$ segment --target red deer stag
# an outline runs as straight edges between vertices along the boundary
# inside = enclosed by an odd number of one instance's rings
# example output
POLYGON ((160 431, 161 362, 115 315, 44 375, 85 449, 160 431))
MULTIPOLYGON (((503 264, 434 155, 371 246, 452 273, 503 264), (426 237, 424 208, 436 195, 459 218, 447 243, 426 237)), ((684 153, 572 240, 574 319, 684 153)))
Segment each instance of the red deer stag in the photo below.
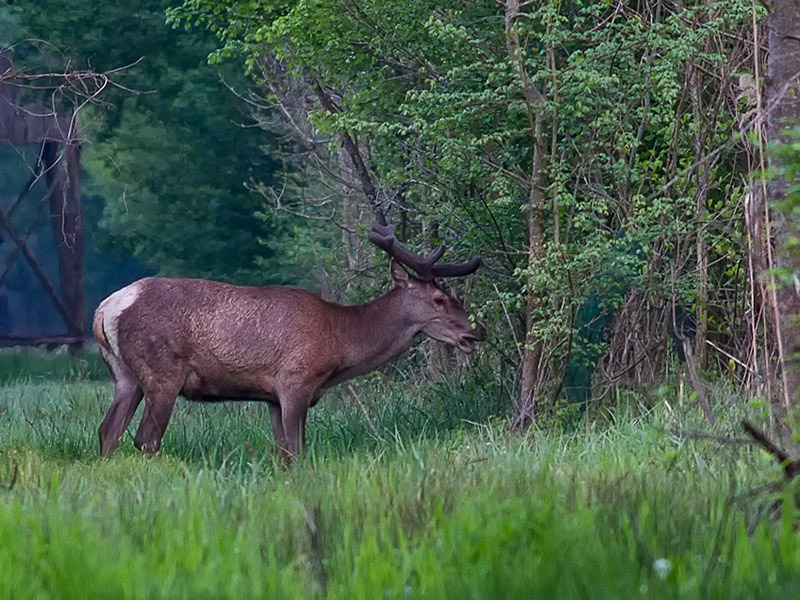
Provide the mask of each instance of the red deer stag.
POLYGON ((197 279, 144 278, 105 298, 94 315, 93 331, 115 384, 113 401, 99 429, 101 455, 108 455, 117 447, 140 402, 145 399, 144 411, 133 443, 142 452, 158 452, 178 394, 199 401, 250 400, 268 401, 275 440, 282 454, 295 457, 303 451, 307 412, 332 385, 371 371, 408 350, 419 331, 468 353, 487 336, 482 326, 472 324, 465 309, 436 283, 435 278, 463 276, 474 272, 481 263, 478 257, 463 265, 434 265, 444 253, 444 244, 426 258, 413 254, 395 239, 393 226, 375 226, 368 239, 390 255, 394 289, 365 305, 344 306, 329 302, 303 289, 282 286, 244 287, 197 279), (417 273, 412 276, 401 264, 417 273))

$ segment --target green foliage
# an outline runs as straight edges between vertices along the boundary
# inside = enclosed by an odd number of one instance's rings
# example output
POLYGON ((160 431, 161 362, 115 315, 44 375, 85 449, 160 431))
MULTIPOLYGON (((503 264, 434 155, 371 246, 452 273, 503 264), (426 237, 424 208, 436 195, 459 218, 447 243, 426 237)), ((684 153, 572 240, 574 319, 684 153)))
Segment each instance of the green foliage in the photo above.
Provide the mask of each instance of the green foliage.
MULTIPOLYGON (((729 111, 734 73, 729 56, 742 51, 738 41, 752 24, 751 2, 680 3, 666 7, 614 5, 598 1, 571 3, 549 2, 529 4, 514 26, 523 44, 521 61, 543 103, 532 107, 524 96, 518 61, 509 55, 502 4, 379 0, 367 2, 269 2, 189 0, 168 12, 172 24, 201 25, 216 33, 222 45, 210 58, 242 57, 255 77, 260 56, 274 56, 295 77, 330 89, 340 101, 335 113, 313 107, 308 119, 323 133, 348 133, 368 142, 370 171, 389 197, 400 199, 407 232, 422 231, 421 221, 436 223, 438 235, 463 255, 481 254, 493 275, 481 284, 479 314, 493 323, 494 336, 513 336, 517 344, 525 341, 525 332, 508 331, 508 310, 532 310, 529 343, 544 344, 557 383, 566 364, 595 363, 609 344, 608 324, 627 298, 640 298, 641 311, 616 322, 637 329, 645 346, 654 338, 667 339, 665 318, 654 318, 652 331, 636 326, 646 312, 661 314, 668 300, 688 308, 735 302, 725 295, 741 282, 744 251, 743 237, 731 225, 740 220, 745 175, 739 142, 739 113, 729 111), (530 208, 532 153, 537 144, 544 149, 547 183, 543 210, 530 208), (699 285, 693 252, 700 237, 710 250, 710 284, 699 285), (544 237, 529 254, 528 224, 540 224, 544 237), (540 114, 546 126, 541 134, 532 125, 533 113, 540 114)), ((737 307, 708 315, 709 328, 721 336, 735 335, 737 307)))
POLYGON ((86 140, 83 157, 88 174, 86 191, 106 198, 99 241, 102 247, 128 253, 164 274, 190 275, 256 283, 285 281, 293 276, 277 261, 272 261, 275 245, 281 241, 282 224, 255 214, 263 209, 263 200, 244 186, 253 179, 270 182, 277 167, 274 142, 254 126, 245 103, 236 98, 229 87, 243 89, 242 71, 229 65, 210 67, 205 57, 213 48, 213 38, 200 32, 185 34, 171 30, 165 23, 166 0, 138 0, 121 4, 54 0, 48 3, 16 1, 11 12, 20 24, 17 41, 28 36, 48 41, 29 54, 27 61, 66 62, 74 69, 91 68, 99 72, 116 70, 111 78, 121 87, 110 85, 100 97, 101 104, 83 110, 80 123, 86 140))
MULTIPOLYGON (((166 11, 174 30, 156 29, 153 18, 166 5, 145 0, 133 17, 143 33, 123 49, 113 49, 103 60, 125 62, 141 52, 148 58, 125 75, 126 84, 138 90, 157 89, 157 94, 126 95, 115 112, 104 115, 88 155, 96 188, 111 198, 104 220, 108 244, 118 244, 167 272, 231 279, 312 282, 325 291, 351 287, 341 274, 345 263, 331 223, 353 208, 340 180, 352 179, 339 148, 343 133, 357 141, 381 201, 409 245, 417 250, 445 240, 453 258, 482 254, 488 275, 469 284, 474 310, 489 324, 497 363, 517 360, 523 345, 539 346, 547 360, 539 379, 550 383, 546 394, 555 402, 565 389, 641 368, 651 375, 663 372, 673 305, 684 315, 699 314, 720 346, 736 352, 751 330, 743 324, 746 242, 740 227, 747 180, 746 100, 735 81, 752 60, 743 41, 762 10, 745 1, 610 5, 604 1, 523 3, 524 14, 508 21, 502 4, 379 0, 360 2, 249 0, 189 0, 166 11), (237 109, 203 101, 220 94, 204 56, 235 85, 243 85, 245 73, 262 92, 261 106, 278 105, 319 137, 309 141, 282 128, 285 177, 274 176, 273 150, 259 146, 263 132, 225 129, 237 109), (280 220, 241 185, 247 183, 278 205, 318 221, 280 220), (315 174, 303 164, 316 139, 329 139, 331 160, 315 174), (532 172, 537 147, 546 171, 543 186, 532 172), (335 109, 326 109, 313 90, 326 92, 335 109), (304 202, 311 196, 324 197, 324 203, 304 202)), ((57 23, 51 36, 63 46, 95 51, 97 39, 71 41, 91 17, 111 32, 132 17, 118 6, 106 14, 81 3, 64 28, 57 23)), ((362 237, 368 209, 362 197, 359 218, 343 225, 362 237)), ((50 13, 36 7, 26 19, 42 31, 50 13)), ((270 118, 260 124, 275 136, 270 118)))
MULTIPOLYGON (((479 381, 463 383, 450 395, 448 384, 429 397, 376 376, 355 387, 358 403, 348 394, 327 398, 312 411, 311 456, 287 472, 274 462, 267 410, 261 404, 179 405, 160 457, 141 457, 131 447, 129 438, 111 459, 96 458, 95 428, 110 400, 109 383, 17 381, 0 387, 0 597, 83 598, 237 597, 385 598, 544 597, 573 598, 786 598, 797 594, 800 578, 795 512, 790 507, 777 521, 761 511, 771 497, 752 493, 765 479, 779 476, 767 456, 747 449, 663 434, 673 415, 662 403, 637 418, 622 414, 616 423, 577 431, 508 438, 504 423, 475 426, 498 407, 479 381), (372 415, 368 426, 358 402, 372 415)), ((678 398, 663 398, 678 410, 678 398)))

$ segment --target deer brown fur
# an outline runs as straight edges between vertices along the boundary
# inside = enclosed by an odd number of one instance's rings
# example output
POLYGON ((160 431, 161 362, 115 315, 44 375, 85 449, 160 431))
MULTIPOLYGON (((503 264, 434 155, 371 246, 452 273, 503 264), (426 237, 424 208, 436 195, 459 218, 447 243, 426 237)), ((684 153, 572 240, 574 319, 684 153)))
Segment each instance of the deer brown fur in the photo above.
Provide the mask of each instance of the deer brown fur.
POLYGON ((144 278, 109 296, 96 310, 92 328, 115 384, 114 399, 99 429, 101 455, 114 451, 143 397, 146 405, 133 444, 144 452, 158 452, 178 394, 195 401, 254 400, 268 401, 275 440, 281 452, 294 458, 304 450, 306 413, 330 386, 372 370, 406 352, 419 332, 471 353, 475 342, 485 339, 485 329, 473 323, 457 300, 443 291, 435 281, 414 277, 393 259, 391 271, 395 287, 386 294, 364 305, 346 306, 328 302, 307 291, 285 286, 244 287, 197 279, 144 278))

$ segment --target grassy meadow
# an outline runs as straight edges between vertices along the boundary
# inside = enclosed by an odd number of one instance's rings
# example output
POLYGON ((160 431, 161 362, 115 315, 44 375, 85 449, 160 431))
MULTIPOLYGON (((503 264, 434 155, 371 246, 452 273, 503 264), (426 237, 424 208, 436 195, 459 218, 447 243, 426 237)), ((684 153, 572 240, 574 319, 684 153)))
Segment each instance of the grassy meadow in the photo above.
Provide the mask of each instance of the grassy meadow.
MULTIPOLYGON (((0 598, 427 598, 725 598, 800 598, 800 535, 792 502, 778 518, 764 508, 789 490, 768 490, 766 484, 779 480, 778 470, 760 449, 679 435, 679 430, 703 428, 697 407, 667 388, 646 401, 620 397, 615 410, 576 415, 546 432, 509 436, 510 392, 479 364, 460 380, 416 383, 395 371, 372 375, 332 391, 309 417, 309 456, 289 471, 275 462, 267 406, 252 404, 199 405, 180 400, 159 456, 143 457, 132 448, 133 425, 114 457, 98 459, 96 429, 111 399, 111 387, 97 358, 0 353, 0 598)), ((733 423, 744 408, 741 401, 718 397, 723 422, 733 423)))

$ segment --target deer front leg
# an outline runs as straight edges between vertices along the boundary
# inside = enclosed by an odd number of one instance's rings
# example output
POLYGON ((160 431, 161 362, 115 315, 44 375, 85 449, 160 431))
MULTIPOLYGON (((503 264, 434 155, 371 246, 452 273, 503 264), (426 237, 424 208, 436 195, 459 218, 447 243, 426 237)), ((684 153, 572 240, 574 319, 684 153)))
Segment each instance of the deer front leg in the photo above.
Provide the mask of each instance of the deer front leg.
POLYGON ((294 393, 285 395, 280 398, 280 407, 282 418, 282 423, 286 444, 286 449, 289 455, 293 459, 300 457, 305 451, 305 430, 307 413, 310 406, 311 393, 294 393))
POLYGON ((173 396, 161 395, 150 396, 145 394, 145 409, 134 439, 134 446, 143 453, 155 453, 160 450, 163 437, 169 422, 176 400, 177 394, 173 396))
POLYGON ((281 459, 285 461, 290 458, 287 438, 284 429, 282 413, 280 404, 269 402, 269 409, 273 433, 279 455, 281 459))

